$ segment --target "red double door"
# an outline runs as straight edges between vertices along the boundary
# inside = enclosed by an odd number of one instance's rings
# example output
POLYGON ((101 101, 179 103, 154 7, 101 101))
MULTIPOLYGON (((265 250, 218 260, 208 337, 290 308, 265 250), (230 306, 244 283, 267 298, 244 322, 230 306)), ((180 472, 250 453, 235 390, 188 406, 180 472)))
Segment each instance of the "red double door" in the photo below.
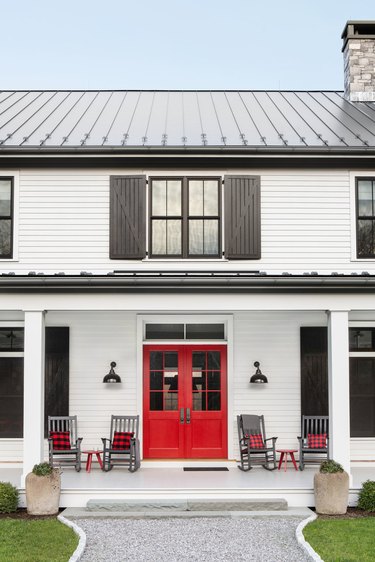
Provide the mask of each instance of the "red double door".
POLYGON ((147 345, 144 349, 144 403, 143 428, 144 458, 227 458, 227 390, 226 345, 161 345, 157 346, 147 345))

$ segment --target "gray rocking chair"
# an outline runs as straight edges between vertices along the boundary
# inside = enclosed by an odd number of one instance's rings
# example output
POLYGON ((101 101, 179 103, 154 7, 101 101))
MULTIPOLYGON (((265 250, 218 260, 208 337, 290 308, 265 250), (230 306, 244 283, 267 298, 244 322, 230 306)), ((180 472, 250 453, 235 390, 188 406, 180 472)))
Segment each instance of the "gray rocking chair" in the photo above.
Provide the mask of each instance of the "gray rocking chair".
POLYGON ((299 470, 304 470, 306 462, 313 463, 319 463, 324 460, 329 459, 329 440, 328 436, 329 426, 329 416, 302 416, 301 432, 301 436, 298 436, 299 444, 299 470), (313 435, 320 435, 325 434, 327 435, 326 446, 321 448, 313 448, 308 446, 308 434, 313 435))
POLYGON ((102 438, 103 446, 103 470, 106 472, 110 471, 114 466, 128 466, 128 470, 131 472, 135 472, 140 466, 140 448, 138 436, 139 428, 139 416, 118 416, 112 415, 111 417, 110 438, 102 438), (122 449, 113 448, 113 441, 116 432, 124 432, 133 433, 134 435, 130 440, 130 447, 122 449))
POLYGON ((268 470, 274 470, 277 468, 276 463, 276 456, 275 445, 277 437, 266 438, 264 416, 250 415, 238 415, 237 420, 240 455, 240 466, 237 467, 243 471, 248 471, 252 469, 254 464, 259 464, 268 470), (264 447, 260 448, 251 448, 249 435, 261 435, 264 447))
POLYGON ((82 438, 77 438, 77 416, 48 416, 48 434, 49 456, 49 462, 52 467, 63 466, 74 466, 78 473, 81 469, 81 446, 82 438), (69 432, 70 448, 64 449, 58 449, 54 448, 54 442, 51 436, 51 432, 69 432))

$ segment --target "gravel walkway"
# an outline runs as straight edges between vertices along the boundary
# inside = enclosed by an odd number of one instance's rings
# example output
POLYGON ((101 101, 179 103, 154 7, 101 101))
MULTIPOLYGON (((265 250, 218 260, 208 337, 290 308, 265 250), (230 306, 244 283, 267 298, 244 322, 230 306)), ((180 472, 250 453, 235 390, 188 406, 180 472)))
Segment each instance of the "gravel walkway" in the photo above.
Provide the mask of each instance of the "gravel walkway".
POLYGON ((298 544, 295 535, 295 531, 301 519, 297 518, 270 519, 246 518, 231 519, 210 517, 211 518, 171 519, 76 519, 75 521, 87 534, 87 546, 81 562, 123 562, 127 561, 146 562, 219 562, 264 561, 281 562, 306 562, 311 560, 298 544))

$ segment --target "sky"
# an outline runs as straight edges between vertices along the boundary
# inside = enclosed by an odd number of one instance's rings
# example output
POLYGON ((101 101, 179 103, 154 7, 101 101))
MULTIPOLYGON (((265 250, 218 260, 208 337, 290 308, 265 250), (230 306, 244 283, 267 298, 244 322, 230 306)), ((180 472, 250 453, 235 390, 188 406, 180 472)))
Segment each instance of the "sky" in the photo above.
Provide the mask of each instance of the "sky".
POLYGON ((0 0, 1 41, 0 58, 0 89, 266 89, 343 90, 342 32, 347 20, 375 20, 375 0, 124 0, 0 0))

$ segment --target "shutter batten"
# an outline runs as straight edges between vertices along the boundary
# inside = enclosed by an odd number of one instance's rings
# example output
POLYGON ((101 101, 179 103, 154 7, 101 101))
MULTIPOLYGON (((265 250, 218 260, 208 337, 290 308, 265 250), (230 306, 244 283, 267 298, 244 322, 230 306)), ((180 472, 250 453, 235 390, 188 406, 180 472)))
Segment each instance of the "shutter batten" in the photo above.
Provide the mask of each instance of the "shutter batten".
POLYGON ((140 175, 136 176, 110 176, 110 259, 143 259, 146 255, 146 176, 140 175))
POLYGON ((261 219, 260 196, 260 176, 225 176, 224 181, 225 223, 225 257, 228 259, 260 259, 261 255, 261 219))

